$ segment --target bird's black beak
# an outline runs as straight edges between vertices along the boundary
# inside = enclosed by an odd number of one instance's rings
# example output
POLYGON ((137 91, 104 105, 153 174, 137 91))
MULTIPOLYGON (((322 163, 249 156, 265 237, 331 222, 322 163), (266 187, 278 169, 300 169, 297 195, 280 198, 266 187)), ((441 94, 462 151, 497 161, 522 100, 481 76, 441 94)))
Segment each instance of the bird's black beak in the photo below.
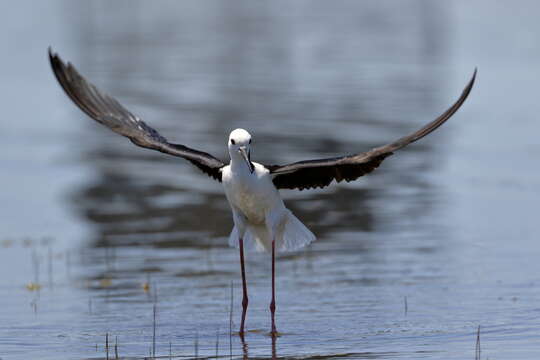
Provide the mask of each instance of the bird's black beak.
POLYGON ((250 154, 246 148, 245 146, 241 146, 238 151, 239 151, 241 155, 244 159, 245 160, 247 165, 250 172, 251 173, 255 172, 254 171, 254 167, 250 160, 250 154))

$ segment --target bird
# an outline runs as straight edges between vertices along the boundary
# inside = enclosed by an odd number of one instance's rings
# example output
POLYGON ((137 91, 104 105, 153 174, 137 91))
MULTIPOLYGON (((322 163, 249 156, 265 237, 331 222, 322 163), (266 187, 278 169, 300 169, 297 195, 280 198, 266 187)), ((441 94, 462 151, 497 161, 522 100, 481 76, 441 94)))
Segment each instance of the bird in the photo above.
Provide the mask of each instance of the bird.
POLYGON ((245 129, 235 129, 229 135, 227 144, 230 160, 228 164, 208 153, 180 144, 171 143, 157 131, 127 109, 111 96, 100 90, 79 73, 71 63, 65 61, 49 47, 49 61, 56 79, 67 95, 78 107, 92 119, 129 139, 135 145, 183 158, 210 177, 222 183, 226 198, 231 208, 234 226, 229 237, 229 245, 239 248, 240 267, 242 282, 242 316, 238 334, 243 338, 247 310, 249 302, 245 269, 244 251, 259 250, 271 253, 272 296, 269 308, 271 313, 271 336, 278 336, 275 319, 276 304, 275 297, 275 252, 299 250, 317 238, 285 205, 279 193, 279 189, 299 189, 324 188, 332 183, 349 182, 371 172, 396 151, 426 136, 441 126, 460 108, 467 98, 474 84, 477 72, 476 67, 472 76, 459 97, 445 112, 418 130, 385 145, 367 151, 336 157, 299 161, 283 165, 267 165, 251 161, 252 136, 245 129))

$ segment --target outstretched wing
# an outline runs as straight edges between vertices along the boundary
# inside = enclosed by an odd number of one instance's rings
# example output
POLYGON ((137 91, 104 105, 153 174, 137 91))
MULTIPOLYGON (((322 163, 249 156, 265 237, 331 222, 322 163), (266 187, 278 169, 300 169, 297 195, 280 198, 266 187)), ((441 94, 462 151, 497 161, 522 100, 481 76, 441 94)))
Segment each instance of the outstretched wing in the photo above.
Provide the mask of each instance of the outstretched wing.
POLYGON ((71 63, 65 64, 62 59, 49 48, 49 58, 52 69, 58 81, 71 100, 84 112, 93 119, 109 128, 115 132, 128 138, 136 145, 187 159, 205 173, 221 182, 221 170, 225 163, 207 153, 196 150, 183 145, 170 143, 154 129, 124 107, 112 97, 102 92, 79 73, 71 63))
POLYGON ((273 176, 273 182, 277 188, 296 189, 300 190, 327 186, 335 179, 338 183, 343 180, 352 181, 376 169, 386 157, 390 156, 395 151, 404 147, 409 144, 418 140, 435 130, 450 118, 460 107, 466 99, 472 89, 476 75, 476 68, 473 76, 456 102, 440 116, 417 131, 388 144, 363 153, 355 154, 339 157, 302 161, 284 165, 275 165, 267 166, 273 176))

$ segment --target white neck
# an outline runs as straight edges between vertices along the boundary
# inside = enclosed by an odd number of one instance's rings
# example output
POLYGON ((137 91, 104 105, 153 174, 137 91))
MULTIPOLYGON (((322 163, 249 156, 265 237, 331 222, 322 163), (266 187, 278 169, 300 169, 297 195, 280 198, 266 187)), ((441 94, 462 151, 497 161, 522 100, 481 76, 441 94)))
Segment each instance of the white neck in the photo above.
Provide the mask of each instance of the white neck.
POLYGON ((230 164, 231 168, 234 172, 245 173, 250 174, 249 168, 246 162, 242 156, 237 152, 235 151, 231 151, 230 154, 230 164))

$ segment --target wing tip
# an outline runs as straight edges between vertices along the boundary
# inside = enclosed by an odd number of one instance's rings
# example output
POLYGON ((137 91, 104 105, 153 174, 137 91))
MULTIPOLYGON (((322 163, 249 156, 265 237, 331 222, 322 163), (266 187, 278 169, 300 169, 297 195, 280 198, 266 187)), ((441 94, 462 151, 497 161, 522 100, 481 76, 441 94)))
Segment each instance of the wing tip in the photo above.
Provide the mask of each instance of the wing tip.
POLYGON ((59 63, 63 63, 61 59, 58 54, 53 51, 52 46, 49 45, 47 50, 50 63, 53 68, 59 63))
POLYGON ((48 52, 49 62, 55 76, 58 81, 62 86, 63 88, 62 80, 60 75, 65 72, 66 66, 64 62, 58 54, 58 53, 54 52, 51 46, 48 47, 48 52))
POLYGON ((475 82, 478 70, 478 69, 477 65, 474 69, 473 74, 467 86, 466 85, 466 90, 470 91, 472 88, 475 82))

